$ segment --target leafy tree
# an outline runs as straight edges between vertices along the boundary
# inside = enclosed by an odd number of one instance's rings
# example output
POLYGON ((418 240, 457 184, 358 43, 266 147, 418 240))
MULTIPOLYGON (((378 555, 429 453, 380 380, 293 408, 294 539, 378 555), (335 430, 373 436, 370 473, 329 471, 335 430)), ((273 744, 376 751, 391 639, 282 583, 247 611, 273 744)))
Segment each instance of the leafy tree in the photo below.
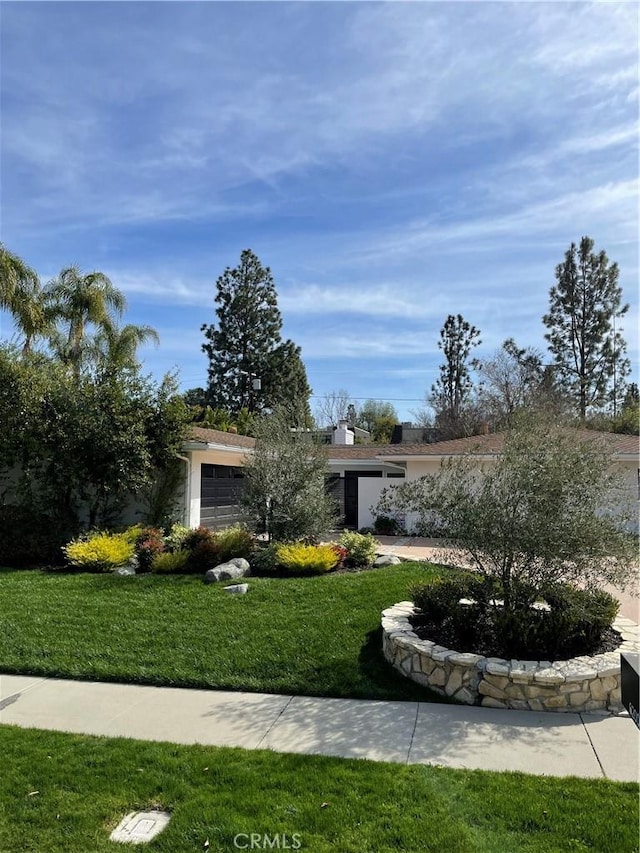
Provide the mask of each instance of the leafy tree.
POLYGON ((471 564, 486 577, 500 580, 507 612, 523 605, 520 593, 525 586, 538 593, 547 585, 568 582, 593 588, 603 582, 624 584, 631 576, 635 552, 632 537, 627 533, 621 506, 627 505, 624 482, 612 465, 611 448, 596 436, 586 440, 582 434, 537 421, 507 432, 503 452, 494 464, 483 469, 472 453, 442 466, 441 472, 396 486, 383 492, 376 512, 388 515, 394 511, 418 513, 418 525, 429 526, 449 544, 462 549, 471 564))
POLYGON ((259 418, 255 425, 256 444, 253 455, 249 456, 245 467, 246 481, 242 502, 257 529, 268 533, 270 539, 278 541, 308 540, 317 541, 331 529, 335 521, 335 502, 326 494, 325 477, 327 470, 327 458, 321 446, 314 442, 308 433, 292 431, 290 427, 292 414, 280 406, 271 414, 259 418))
POLYGON ((579 247, 572 243, 566 253, 564 262, 555 267, 556 285, 551 288, 549 312, 542 319, 549 331, 545 336, 554 359, 558 378, 575 400, 580 418, 584 420, 589 409, 613 402, 615 412, 630 365, 626 355, 626 344, 619 329, 615 329, 615 321, 626 313, 629 306, 622 304, 622 291, 618 283, 618 267, 616 263, 610 264, 605 252, 594 253, 594 241, 588 237, 582 237, 579 247))
POLYGON ((56 513, 68 527, 78 527, 84 517, 89 525, 111 523, 131 493, 141 494, 176 459, 184 434, 186 417, 184 404, 176 395, 174 381, 168 378, 159 386, 141 378, 132 370, 76 377, 54 360, 38 353, 28 360, 18 359, 14 350, 4 348, 0 354, 0 394, 2 403, 0 417, 0 475, 7 479, 2 498, 3 504, 27 507, 35 515, 56 513))
POLYGON ((280 332, 282 324, 273 277, 269 268, 263 266, 255 254, 249 249, 242 251, 239 265, 231 270, 228 266, 217 281, 216 310, 218 324, 203 325, 202 329, 208 342, 202 346, 209 359, 207 398, 210 405, 227 410, 234 416, 243 406, 254 412, 270 408, 284 401, 293 402, 298 394, 310 396, 299 349, 291 341, 281 342, 280 332), (294 387, 289 389, 286 382, 294 376, 294 387), (256 378, 262 384, 259 390, 254 387, 256 378))
POLYGON ((465 422, 465 404, 469 401, 473 386, 469 370, 469 357, 473 348, 481 343, 479 339, 480 333, 477 328, 466 321, 458 314, 448 316, 440 332, 438 347, 442 350, 445 360, 439 369, 439 376, 431 391, 431 403, 436 413, 435 422, 447 438, 453 438, 466 433, 467 429, 465 422))
POLYGON ((356 414, 355 425, 370 432, 374 443, 389 443, 394 427, 398 422, 398 416, 392 403, 384 401, 370 399, 365 401, 356 414))
POLYGON ((56 348, 61 359, 71 365, 74 375, 78 377, 91 349, 90 343, 87 339, 89 325, 107 333, 112 331, 117 317, 121 316, 126 306, 126 299, 105 274, 98 272, 84 274, 76 267, 70 267, 62 270, 58 277, 49 283, 45 289, 43 295, 49 313, 66 326, 68 331, 66 341, 59 340, 56 348))
POLYGON ((206 389, 199 387, 190 389, 182 393, 184 404, 190 407, 204 407, 206 404, 206 389))

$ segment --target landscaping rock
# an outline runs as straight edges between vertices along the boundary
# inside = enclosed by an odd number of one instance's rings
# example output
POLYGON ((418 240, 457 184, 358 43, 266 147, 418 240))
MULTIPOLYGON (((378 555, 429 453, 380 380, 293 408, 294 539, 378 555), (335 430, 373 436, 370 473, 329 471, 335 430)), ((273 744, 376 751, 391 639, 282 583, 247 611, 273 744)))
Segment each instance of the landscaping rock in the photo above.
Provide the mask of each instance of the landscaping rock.
POLYGON ((374 563, 374 567, 380 567, 392 565, 397 565, 401 563, 401 559, 394 555, 382 555, 377 557, 374 563))
POLYGON ((131 565, 125 565, 117 568, 113 570, 113 574, 121 577, 132 576, 136 575, 136 569, 131 565))
POLYGON ((244 583, 245 584, 235 584, 224 587, 224 589, 227 593, 234 594, 246 594, 248 588, 248 584, 244 583))
POLYGON ((236 558, 226 563, 221 564, 207 571, 204 577, 204 582, 208 584, 221 581, 232 580, 249 575, 250 571, 249 563, 242 558, 236 558))

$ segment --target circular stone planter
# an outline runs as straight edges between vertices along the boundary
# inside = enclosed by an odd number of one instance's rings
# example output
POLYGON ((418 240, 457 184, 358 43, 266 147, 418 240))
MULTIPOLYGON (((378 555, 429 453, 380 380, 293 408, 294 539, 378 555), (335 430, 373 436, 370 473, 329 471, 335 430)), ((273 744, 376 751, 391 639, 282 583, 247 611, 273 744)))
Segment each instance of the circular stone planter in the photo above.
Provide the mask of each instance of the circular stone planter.
POLYGON ((615 651, 593 656, 583 656, 561 661, 527 661, 490 658, 471 653, 461 653, 419 638, 408 621, 416 611, 413 602, 399 602, 382 613, 383 652, 387 661, 404 676, 439 693, 466 704, 485 707, 520 710, 574 712, 593 711, 622 712, 620 681, 620 652, 640 652, 640 628, 629 619, 618 617, 612 627, 622 635, 623 642, 615 651))

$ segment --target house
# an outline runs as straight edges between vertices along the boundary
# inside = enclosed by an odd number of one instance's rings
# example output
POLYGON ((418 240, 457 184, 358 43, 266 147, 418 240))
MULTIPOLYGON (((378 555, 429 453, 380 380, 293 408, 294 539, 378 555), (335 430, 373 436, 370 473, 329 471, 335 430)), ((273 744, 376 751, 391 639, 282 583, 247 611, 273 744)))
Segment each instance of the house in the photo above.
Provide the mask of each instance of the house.
MULTIPOLYGON (((438 470, 444 461, 471 453, 482 463, 493 463, 502 451, 505 434, 498 433, 427 444, 423 443, 378 445, 343 443, 339 434, 335 443, 326 446, 329 472, 326 485, 338 501, 343 522, 347 526, 359 528, 372 526, 374 521, 370 509, 377 504, 382 489, 403 480, 413 480, 438 470)), ((237 502, 242 488, 242 468, 248 455, 253 452, 254 440, 250 437, 195 427, 183 448, 188 471, 184 502, 186 524, 193 527, 201 524, 215 529, 229 525, 241 518, 237 502)), ((640 483, 640 442, 637 436, 579 431, 580 438, 603 438, 610 444, 614 464, 622 470, 628 487, 628 500, 635 512, 636 524, 640 483)))
POLYGON ((181 458, 186 464, 186 480, 182 497, 183 507, 183 523, 190 527, 206 526, 212 529, 221 529, 241 520, 241 511, 238 504, 243 484, 243 468, 248 454, 252 453, 255 442, 251 437, 194 426, 183 445, 181 458))

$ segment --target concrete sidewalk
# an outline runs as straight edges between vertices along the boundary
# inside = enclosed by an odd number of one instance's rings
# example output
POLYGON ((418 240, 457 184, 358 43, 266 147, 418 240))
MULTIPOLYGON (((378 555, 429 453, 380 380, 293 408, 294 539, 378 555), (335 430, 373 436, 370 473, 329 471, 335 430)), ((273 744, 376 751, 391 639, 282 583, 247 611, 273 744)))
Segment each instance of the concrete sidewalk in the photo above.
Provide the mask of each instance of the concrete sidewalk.
POLYGON ((75 681, 0 674, 0 723, 24 727, 182 743, 269 749, 280 752, 326 755, 415 764, 433 764, 456 768, 520 771, 533 774, 637 781, 640 763, 640 734, 629 717, 521 712, 427 703, 314 698, 75 681))

